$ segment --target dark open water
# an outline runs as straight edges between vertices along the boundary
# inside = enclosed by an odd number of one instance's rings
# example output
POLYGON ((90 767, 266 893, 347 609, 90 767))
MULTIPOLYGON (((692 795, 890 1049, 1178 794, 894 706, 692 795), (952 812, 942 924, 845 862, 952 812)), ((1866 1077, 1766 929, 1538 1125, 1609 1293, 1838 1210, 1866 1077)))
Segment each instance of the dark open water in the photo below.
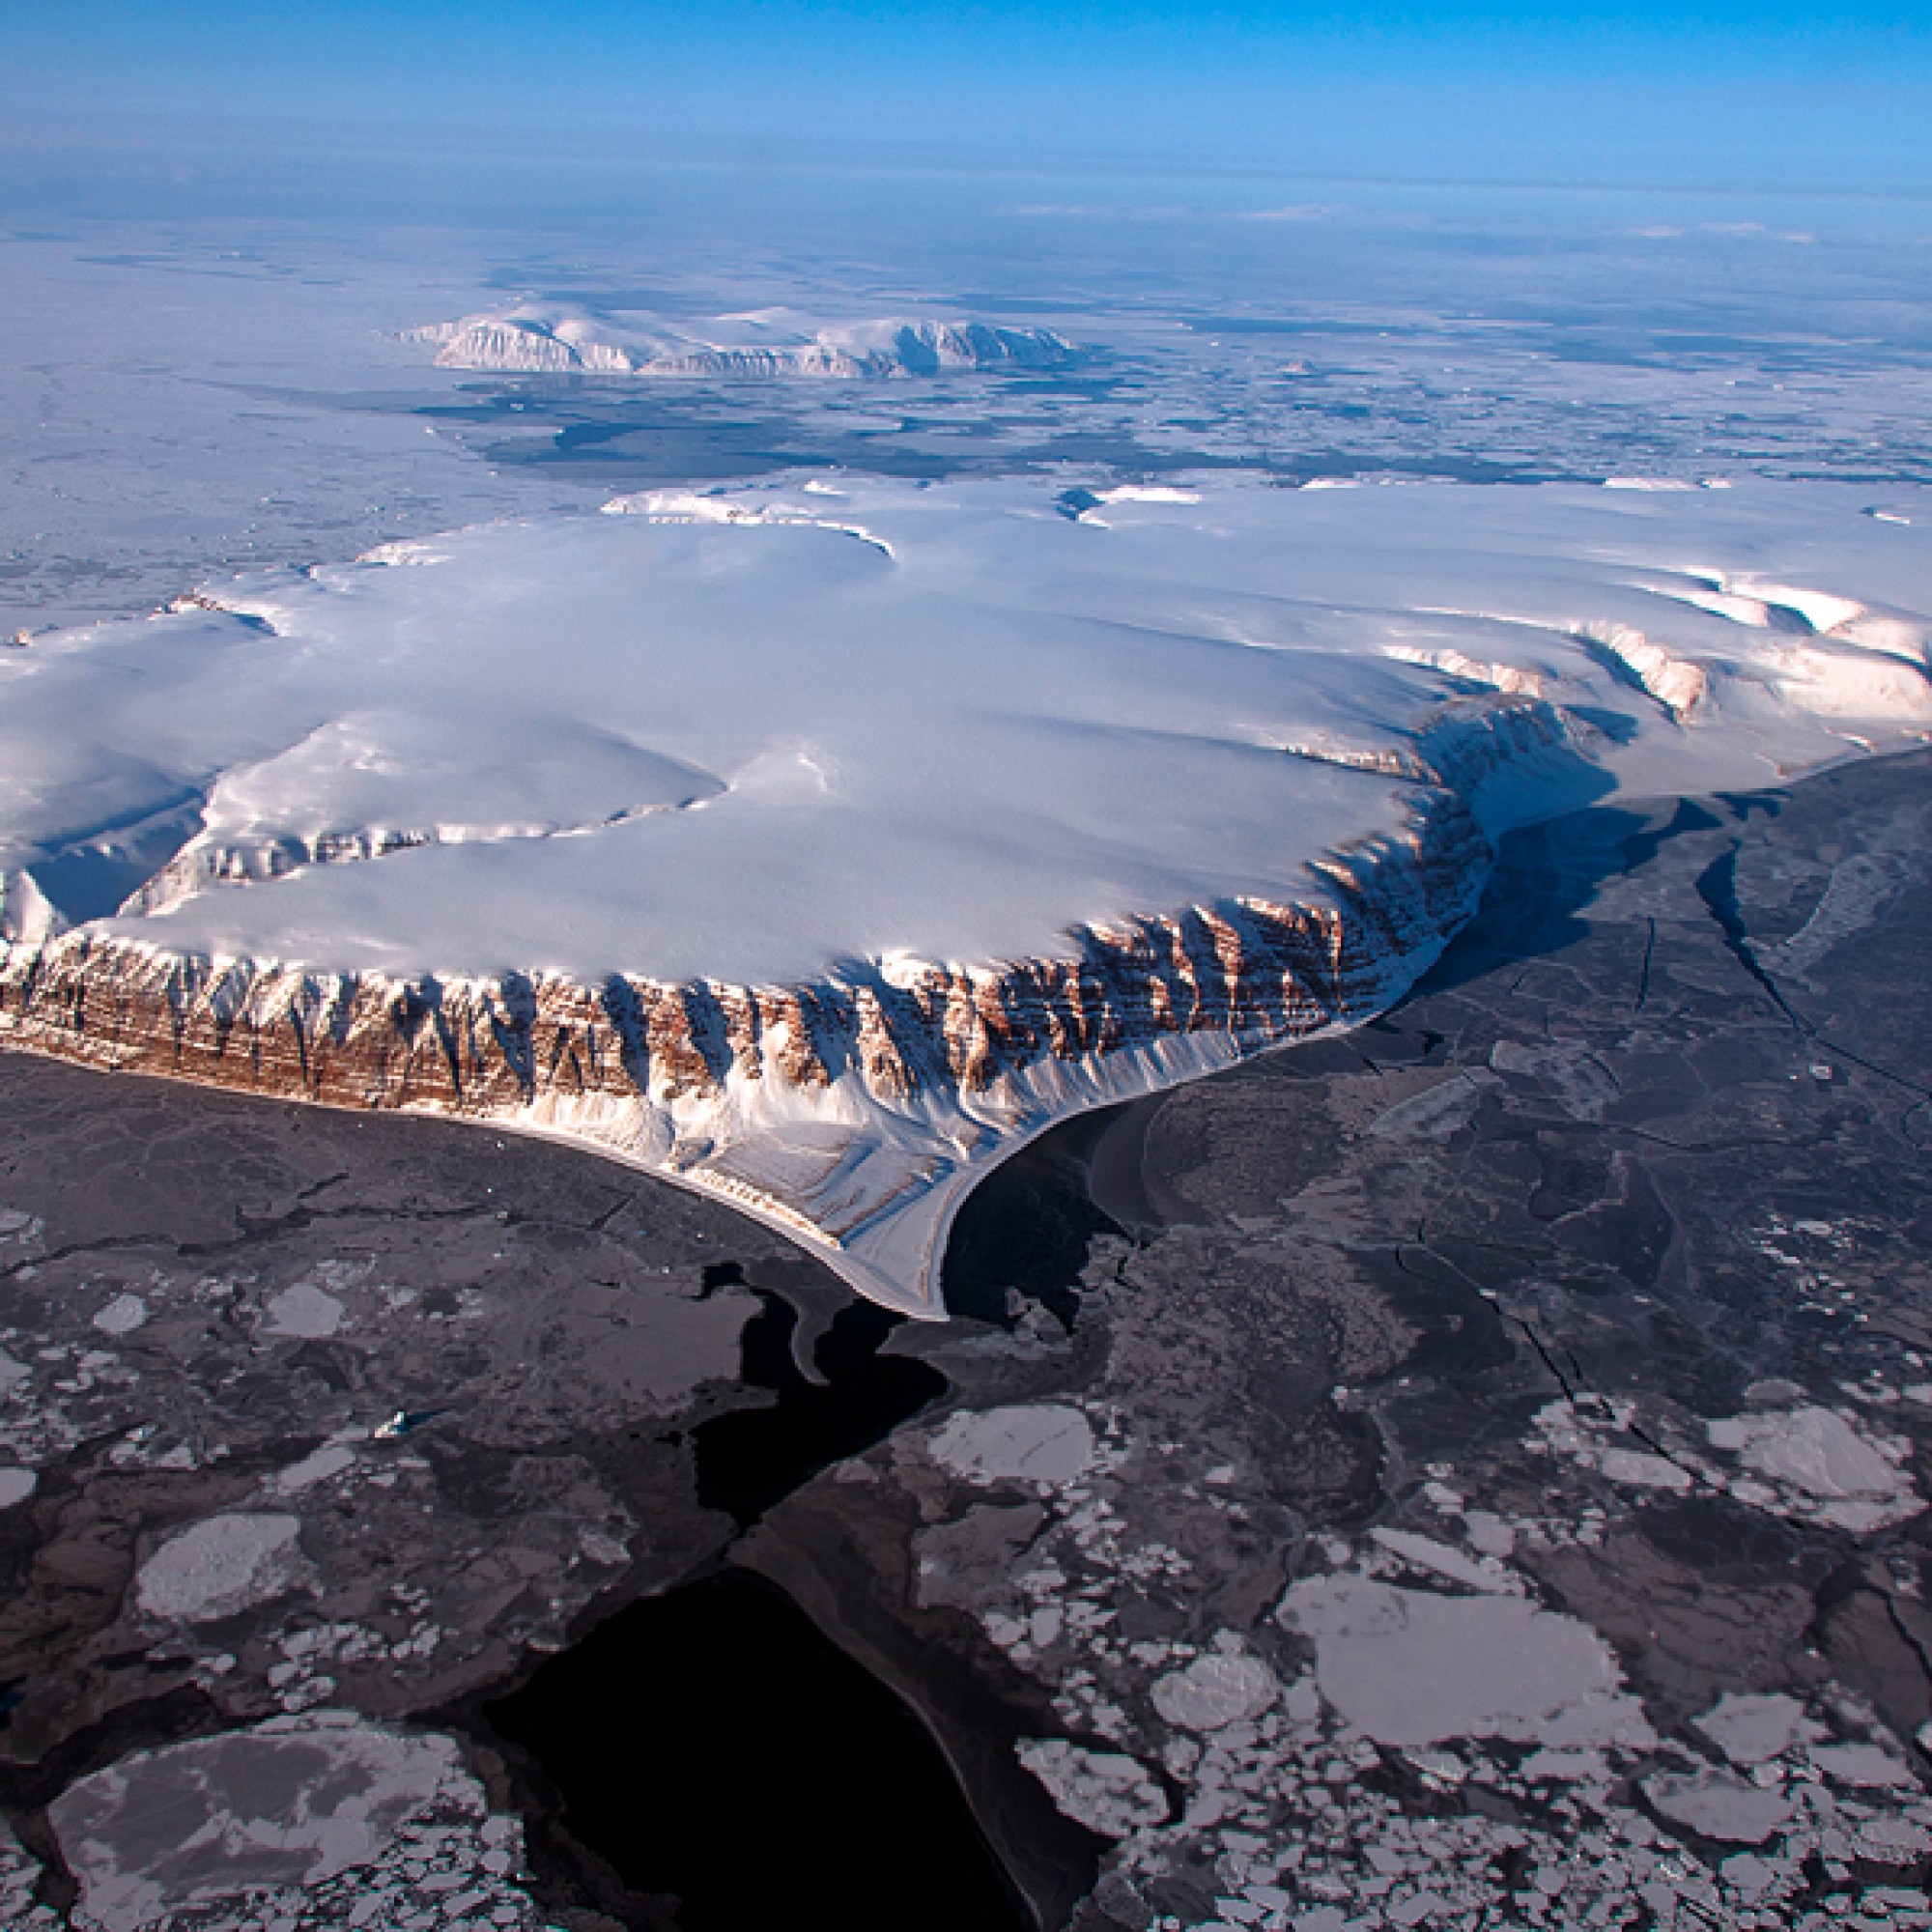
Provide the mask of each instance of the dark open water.
POLYGON ((485 1713, 499 1735, 530 1754, 554 1791, 562 1831, 608 1866, 642 1908, 633 1922, 674 1924, 683 1932, 771 1932, 823 1926, 841 1932, 1032 1932, 1034 1919, 978 1829, 940 1747, 909 1706, 822 1634, 783 1593, 757 1576, 730 1568, 621 1610, 485 1713))

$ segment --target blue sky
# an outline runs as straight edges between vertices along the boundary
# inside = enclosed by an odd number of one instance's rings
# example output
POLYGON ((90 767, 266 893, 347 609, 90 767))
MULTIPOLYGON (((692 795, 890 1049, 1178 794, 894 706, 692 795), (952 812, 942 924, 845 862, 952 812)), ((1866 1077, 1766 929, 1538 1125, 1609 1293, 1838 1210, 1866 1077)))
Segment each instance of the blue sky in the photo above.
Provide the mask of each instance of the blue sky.
POLYGON ((1932 186, 1932 9, 1889 4, 1843 8, 1730 4, 1648 8, 1587 0, 1553 21, 1530 4, 1376 6, 1047 5, 802 4, 800 0, 561 0, 550 5, 481 0, 0 0, 0 105, 34 128, 63 116, 177 125, 184 138, 222 117, 625 141, 699 153, 708 142, 809 158, 949 158, 970 165, 1273 168, 1313 175, 1896 190, 1932 186))

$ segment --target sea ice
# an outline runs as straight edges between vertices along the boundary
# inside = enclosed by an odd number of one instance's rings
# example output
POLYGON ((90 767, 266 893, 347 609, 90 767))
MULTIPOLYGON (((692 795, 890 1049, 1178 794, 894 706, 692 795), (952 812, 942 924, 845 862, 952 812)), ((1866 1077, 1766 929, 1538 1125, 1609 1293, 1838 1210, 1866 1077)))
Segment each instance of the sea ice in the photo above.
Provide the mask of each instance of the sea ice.
POLYGON ((276 1336, 320 1339, 335 1334, 341 1326, 345 1308, 340 1300, 311 1282, 301 1281, 270 1297, 264 1305, 269 1320, 267 1333, 276 1336))
POLYGON ((1515 1592, 1522 1588, 1519 1578, 1499 1564, 1483 1565, 1451 1547, 1416 1533, 1379 1525, 1370 1533, 1375 1542, 1407 1563, 1477 1590, 1487 1592, 1515 1592))
POLYGON ((201 1623, 226 1616, 281 1593, 300 1576, 302 1563, 298 1548, 299 1519, 284 1514, 230 1513, 208 1519, 170 1538, 143 1564, 137 1576, 137 1595, 142 1608, 154 1616, 201 1623))
POLYGON ((104 1333, 118 1337, 131 1332, 142 1326, 148 1319, 148 1310, 143 1297, 129 1293, 124 1293, 114 1296, 93 1316, 93 1325, 104 1333))
POLYGON ((1614 1447, 1603 1451, 1600 1461, 1601 1472, 1610 1480, 1641 1488, 1659 1488, 1687 1492, 1691 1486, 1692 1479, 1689 1471, 1666 1458, 1645 1451, 1634 1451, 1614 1447))
POLYGON ((1080 1410, 1062 1405, 1026 1405, 954 1413, 934 1436, 930 1445, 934 1458, 955 1474, 977 1483, 1020 1480, 1059 1485, 1074 1480, 1092 1466, 1096 1450, 1091 1426, 1080 1410))
POLYGON ((1404 1747, 1427 1746, 1454 1738, 1492 1736, 1559 1747, 1649 1742, 1652 1735, 1635 1700, 1622 1693, 1615 1661, 1589 1626, 1513 1596, 1455 1597, 1401 1588, 1347 1573, 1298 1579, 1288 1592, 1277 1612, 1285 1626, 1315 1640, 1321 1694, 1350 1722, 1379 1743, 1404 1747))
POLYGON ((1706 1433, 1713 1447, 1737 1454, 1743 1464, 1777 1486, 1776 1508, 1861 1533, 1908 1519, 1924 1509, 1902 1463, 1902 1448, 1872 1438, 1838 1411, 1813 1406, 1791 1410, 1751 1413, 1709 1421, 1706 1433))
POLYGON ((1021 1740, 1015 1748, 1022 1764, 1044 1785, 1059 1810, 1102 1836, 1120 1839, 1135 1831, 1166 1822, 1170 1808, 1157 1783, 1142 1764, 1126 1754, 1096 1751, 1060 1740, 1021 1740))
POLYGON ((341 1473, 355 1464, 355 1451, 340 1443, 324 1445, 298 1462, 277 1472, 270 1480, 270 1485, 277 1494, 292 1495, 341 1473))
POLYGON ((1918 1782, 1912 1769, 1892 1752, 1877 1745, 1862 1743, 1813 1746, 1808 1752, 1811 1762, 1827 1776, 1843 1784, 1858 1787, 1913 1787, 1918 1782))
POLYGON ((1708 1769, 1685 1774, 1659 1773, 1644 1780, 1644 1789, 1659 1812, 1703 1836, 1728 1842, 1753 1845, 1765 1842, 1792 1817, 1791 1803, 1776 1792, 1748 1783, 1729 1773, 1708 1769))
POLYGON ((1278 1679, 1264 1660, 1241 1654, 1210 1654, 1196 1659, 1183 1668, 1156 1679, 1151 1692, 1155 1708, 1167 1722, 1187 1730, 1209 1731, 1256 1718, 1275 1702, 1282 1690, 1278 1679))
POLYGON ((1783 1693, 1724 1693, 1712 1710, 1692 1720, 1735 1764, 1750 1766, 1765 1762, 1822 1734, 1820 1726, 1806 1717, 1800 1701, 1783 1693))
POLYGON ((1469 1122, 1485 1094, 1497 1089, 1501 1083, 1486 1069, 1461 1069, 1432 1087, 1386 1109, 1367 1131, 1374 1137, 1397 1140, 1419 1139, 1446 1140, 1469 1122))
POLYGON ((379 1858, 408 1821, 450 1787, 472 1786, 449 1738, 395 1732, 345 1715, 324 1713, 270 1720, 249 1730, 138 1752, 74 1782, 48 1809, 67 1865, 80 1883, 84 1919, 107 1932, 130 1932, 171 1921, 170 1915, 276 1886, 312 1886, 379 1858))

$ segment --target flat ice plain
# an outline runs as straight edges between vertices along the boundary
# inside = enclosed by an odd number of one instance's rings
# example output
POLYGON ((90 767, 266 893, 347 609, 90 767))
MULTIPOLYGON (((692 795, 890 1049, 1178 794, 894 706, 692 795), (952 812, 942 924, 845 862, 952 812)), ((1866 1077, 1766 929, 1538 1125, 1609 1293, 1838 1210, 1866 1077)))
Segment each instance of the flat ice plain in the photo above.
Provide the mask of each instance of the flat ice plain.
MULTIPOLYGON (((507 975, 753 989, 904 983, 929 965, 986 975, 1012 961, 1079 957, 1084 935, 1206 908, 1428 905, 1389 945, 1367 997, 1393 998, 1474 904, 1494 833, 1598 798, 1750 788, 1932 732, 1932 502, 1910 489, 1753 481, 1723 488, 1401 484, 1290 490, 1241 483, 1058 494, 1046 484, 841 481, 618 497, 607 515, 488 525, 316 570, 242 577, 152 617, 43 636, 0 656, 0 972, 16 979, 75 927, 160 954, 245 964, 259 985, 295 975, 494 982, 507 975), (1445 802, 1477 836, 1438 851, 1428 838, 1445 802)), ((1271 1042, 1238 1029, 1180 1033, 1006 1073, 986 1088, 883 1097, 850 1071, 822 1087, 732 1078, 721 1098, 644 1094, 618 1110, 538 1102, 498 1123, 563 1135, 674 1175, 827 1244, 829 1261, 868 1295, 923 1315, 941 1312, 936 1258, 957 1201, 987 1164, 1067 1112, 1168 1085, 1271 1042)))

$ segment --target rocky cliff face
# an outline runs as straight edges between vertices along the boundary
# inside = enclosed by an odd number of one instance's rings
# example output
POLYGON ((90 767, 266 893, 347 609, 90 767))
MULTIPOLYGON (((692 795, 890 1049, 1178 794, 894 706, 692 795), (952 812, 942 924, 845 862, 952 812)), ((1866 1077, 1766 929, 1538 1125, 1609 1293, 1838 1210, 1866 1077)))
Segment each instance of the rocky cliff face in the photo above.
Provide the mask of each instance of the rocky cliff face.
MULTIPOLYGON (((866 1293, 929 1315, 951 1215, 989 1162, 1069 1113, 1162 1088, 1385 1005, 1475 905, 1497 830, 1615 793, 1738 788, 1932 731, 1924 563, 1842 493, 1764 487, 1663 497, 1424 486, 1344 492, 1126 487, 1051 497, 1018 482, 929 490, 847 478, 617 499, 611 515, 476 527, 313 572, 262 573, 159 615, 4 654, 0 714, 0 1039, 76 1060, 345 1106, 428 1109, 574 1141, 715 1192, 811 1241, 866 1293), (1809 589, 1764 578, 1771 557, 1792 557, 1809 589)), ((753 350, 820 340, 796 316, 720 318, 753 350)), ((912 354, 893 324, 842 331, 844 349, 912 354)), ((911 345, 940 360, 1003 345, 939 336, 911 345)))
POLYGON ((1328 865, 1326 903, 1243 901, 1074 929, 1066 955, 977 966, 888 966, 775 987, 614 976, 597 984, 518 974, 486 980, 316 974, 261 962, 194 957, 89 928, 0 943, 0 1041, 96 1065, 341 1106, 424 1109, 574 1138, 715 1191, 819 1245, 865 1293, 921 1313, 938 1313, 937 1259, 952 1211, 979 1172, 1025 1135, 1078 1108, 1147 1092, 1241 1056, 1373 1012, 1398 990, 1472 907, 1492 853, 1476 809, 1489 779, 1526 760, 1572 758, 1566 724, 1546 704, 1520 700, 1467 707, 1418 742, 1411 824, 1328 865))

